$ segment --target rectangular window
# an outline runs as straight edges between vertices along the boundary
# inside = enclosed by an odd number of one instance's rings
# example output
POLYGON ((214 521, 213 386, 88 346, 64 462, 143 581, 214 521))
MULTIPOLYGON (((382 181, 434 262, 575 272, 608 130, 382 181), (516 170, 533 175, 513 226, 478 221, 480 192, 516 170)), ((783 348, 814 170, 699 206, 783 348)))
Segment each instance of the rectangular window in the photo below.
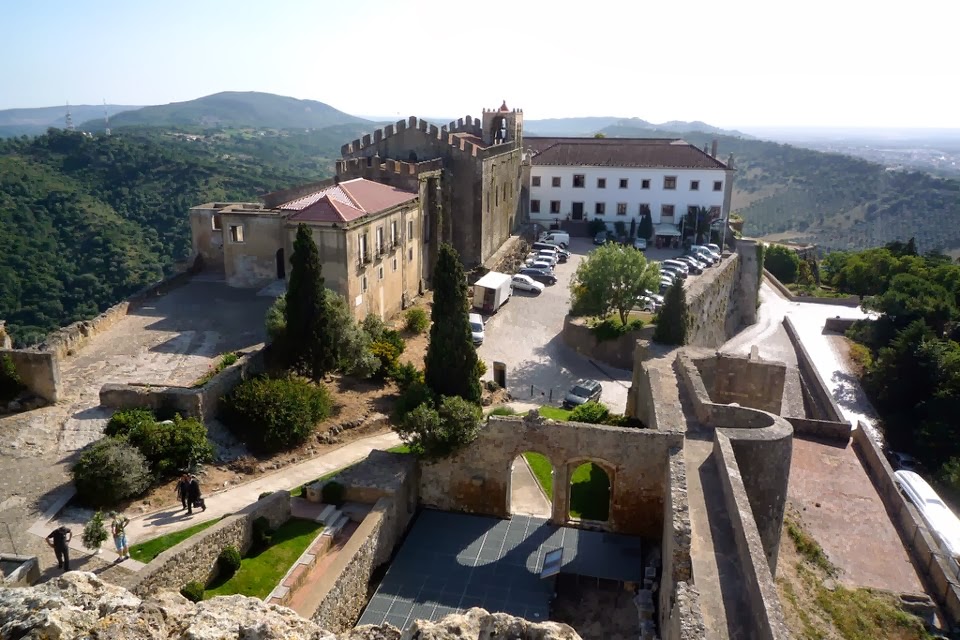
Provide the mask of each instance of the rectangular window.
POLYGON ((231 240, 235 243, 244 243, 243 229, 243 225, 231 225, 230 228, 231 240))
POLYGON ((531 213, 540 213, 540 200, 535 199, 530 201, 530 205, 531 213))
POLYGON ((711 220, 715 220, 721 218, 721 207, 717 206, 710 207, 710 212, 711 220))
POLYGON ((674 176, 665 176, 664 179, 663 189, 668 190, 672 190, 676 189, 676 182, 677 178, 674 176))
POLYGON ((211 219, 212 225, 212 230, 222 230, 222 223, 221 218, 219 214, 214 214, 211 219))
POLYGON ((532 185, 533 187, 537 187, 541 186, 541 177, 539 176, 533 176, 532 179, 532 185))
POLYGON ((382 281, 384 277, 384 270, 383 266, 380 266, 378 270, 378 276, 380 281, 382 281))
POLYGON ((619 188, 624 189, 628 188, 628 179, 620 179, 619 182, 619 188))
POLYGON ((550 204, 550 213, 553 214, 559 214, 560 212, 560 201, 551 201, 550 204))
POLYGON ((552 177, 552 187, 559 188, 561 185, 561 178, 559 177, 552 177))
POLYGON ((714 181, 713 186, 713 190, 716 191, 722 191, 723 185, 722 181, 714 181))
POLYGON ((396 272, 398 268, 398 260, 395 256, 392 261, 392 269, 395 273, 396 272))
POLYGON ((414 224, 413 220, 408 220, 407 239, 408 241, 412 241, 414 238, 414 224))
POLYGON ((601 202, 597 202, 596 204, 595 202, 595 214, 598 215, 604 215, 605 211, 605 203, 601 202))
POLYGON ((376 228, 376 253, 378 256, 384 253, 384 249, 383 226, 376 228))
POLYGON ((361 264, 368 261, 367 242, 367 238, 365 233, 359 235, 358 238, 359 260, 361 264))
POLYGON ((605 189, 606 187, 606 179, 604 178, 598 178, 597 181, 597 188, 600 189, 605 189))
POLYGON ((617 206, 617 215, 625 216, 627 213, 627 203, 618 203, 617 206))
POLYGON ((573 188, 585 188, 585 176, 582 174, 574 174, 573 177, 573 188))
POLYGON ((641 188, 644 189, 650 189, 650 180, 648 179, 642 179, 641 182, 641 188))
POLYGON ((408 261, 412 262, 413 260, 413 251, 411 247, 409 250, 408 248, 408 261))
POLYGON ((674 205, 661 205, 661 217, 674 217, 674 205))
POLYGON ((396 246, 399 242, 397 222, 395 220, 391 222, 391 229, 390 240, 391 246, 396 246))
POLYGON ((697 180, 692 180, 690 183, 690 190, 693 191, 698 191, 699 189, 699 181, 697 180))
POLYGON ((366 292, 368 288, 367 277, 368 276, 365 275, 361 276, 361 291, 362 293, 366 292))

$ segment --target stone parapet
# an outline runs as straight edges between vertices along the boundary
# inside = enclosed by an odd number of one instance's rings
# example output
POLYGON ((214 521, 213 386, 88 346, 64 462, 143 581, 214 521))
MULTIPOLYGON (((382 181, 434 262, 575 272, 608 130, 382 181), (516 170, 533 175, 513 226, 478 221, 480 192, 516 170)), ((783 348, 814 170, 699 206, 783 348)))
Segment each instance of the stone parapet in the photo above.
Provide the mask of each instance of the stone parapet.
POLYGON ((793 426, 795 435, 797 435, 829 440, 841 443, 848 443, 851 437, 851 423, 839 422, 792 417, 784 418, 793 426))
POLYGON ((590 326, 586 324, 586 319, 567 315, 564 320, 561 336, 566 345, 582 355, 620 369, 629 370, 634 367, 634 351, 637 340, 652 338, 654 327, 645 327, 641 329, 627 332, 614 339, 608 340, 599 340, 590 326))
POLYGON ((789 300, 799 302, 838 305, 848 307, 859 307, 861 303, 859 296, 829 297, 822 297, 802 295, 794 293, 782 283, 768 270, 764 267, 763 274, 767 281, 785 297, 789 300))
POLYGON ((789 338, 795 349, 798 360, 798 367, 804 388, 810 396, 813 406, 814 418, 836 422, 845 422, 843 415, 829 387, 821 377, 811 357, 799 337, 790 317, 784 317, 783 325, 789 338))

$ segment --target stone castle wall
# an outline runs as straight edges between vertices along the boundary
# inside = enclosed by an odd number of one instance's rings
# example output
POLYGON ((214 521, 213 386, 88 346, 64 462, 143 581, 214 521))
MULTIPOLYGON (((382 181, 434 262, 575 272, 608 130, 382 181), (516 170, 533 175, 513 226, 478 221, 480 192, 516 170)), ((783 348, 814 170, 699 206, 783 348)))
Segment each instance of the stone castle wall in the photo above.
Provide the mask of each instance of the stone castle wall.
POLYGON ((639 339, 652 339, 654 327, 645 327, 641 329, 628 332, 612 340, 598 340, 591 328, 586 324, 585 319, 567 315, 564 320, 564 324, 561 335, 565 344, 580 353, 591 358, 621 369, 630 370, 634 363, 634 346, 639 339))
POLYGON ((691 346, 715 348, 723 344, 741 328, 756 321, 756 299, 759 283, 754 244, 747 242, 737 242, 737 253, 727 256, 715 267, 708 269, 687 288, 687 344, 691 346))

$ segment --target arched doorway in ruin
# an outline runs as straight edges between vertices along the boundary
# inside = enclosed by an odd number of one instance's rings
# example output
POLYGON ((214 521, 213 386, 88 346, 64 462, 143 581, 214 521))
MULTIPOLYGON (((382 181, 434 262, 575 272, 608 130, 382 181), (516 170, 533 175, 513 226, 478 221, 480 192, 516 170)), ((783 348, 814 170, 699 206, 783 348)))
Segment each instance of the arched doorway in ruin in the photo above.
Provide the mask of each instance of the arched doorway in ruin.
POLYGON ((610 517, 613 488, 613 473, 603 465, 594 460, 572 461, 568 466, 569 471, 568 500, 568 520, 607 522, 610 517))
POLYGON ((554 467, 548 458, 542 454, 532 451, 526 451, 513 458, 510 471, 509 512, 512 514, 551 518, 552 514, 552 501, 554 486, 554 467))

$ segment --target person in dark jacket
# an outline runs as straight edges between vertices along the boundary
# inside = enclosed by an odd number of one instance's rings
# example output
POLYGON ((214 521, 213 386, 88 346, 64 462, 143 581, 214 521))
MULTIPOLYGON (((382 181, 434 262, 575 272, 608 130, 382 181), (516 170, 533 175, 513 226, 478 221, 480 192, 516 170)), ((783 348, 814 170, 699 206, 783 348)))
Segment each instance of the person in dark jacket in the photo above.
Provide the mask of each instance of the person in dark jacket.
POLYGON ((188 515, 192 515, 193 511, 191 510, 196 506, 201 507, 204 512, 206 510, 205 503, 202 497, 198 478, 195 476, 190 476, 188 488, 188 515))
POLYGON ((182 504, 182 508, 188 510, 189 488, 190 481, 187 473, 183 473, 178 481, 176 485, 176 493, 182 504))
POLYGON ((67 526, 60 526, 47 536, 46 541, 54 550, 58 562, 58 566, 65 571, 69 571, 69 543, 72 537, 72 532, 67 526))

